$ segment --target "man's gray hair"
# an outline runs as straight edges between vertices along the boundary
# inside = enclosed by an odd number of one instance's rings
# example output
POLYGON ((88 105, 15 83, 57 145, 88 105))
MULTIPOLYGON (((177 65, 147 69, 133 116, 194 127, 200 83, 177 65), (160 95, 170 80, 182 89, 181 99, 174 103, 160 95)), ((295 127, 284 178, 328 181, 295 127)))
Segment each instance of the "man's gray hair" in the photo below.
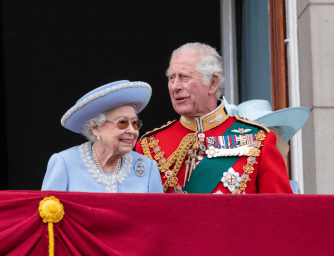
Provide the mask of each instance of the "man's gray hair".
MULTIPOLYGON (((200 58, 197 64, 197 70, 201 73, 203 77, 203 81, 204 85, 208 85, 211 83, 213 74, 218 75, 219 79, 219 85, 216 92, 216 98, 219 99, 223 95, 224 87, 224 82, 225 80, 223 70, 223 59, 216 50, 212 47, 208 45, 201 43, 188 43, 183 45, 177 49, 173 51, 170 61, 172 60, 174 56, 175 56, 181 52, 186 52, 184 51, 192 52, 199 55, 200 58)), ((168 74, 168 69, 167 72, 168 74)))

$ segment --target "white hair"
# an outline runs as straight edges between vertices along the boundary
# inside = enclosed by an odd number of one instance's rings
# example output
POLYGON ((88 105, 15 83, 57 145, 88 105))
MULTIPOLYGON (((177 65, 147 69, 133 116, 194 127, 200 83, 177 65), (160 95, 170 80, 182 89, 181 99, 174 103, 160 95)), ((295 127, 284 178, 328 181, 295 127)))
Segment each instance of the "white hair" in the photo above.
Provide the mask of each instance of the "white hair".
POLYGON ((84 125, 82 129, 82 133, 88 140, 93 142, 96 141, 97 137, 95 135, 92 130, 92 127, 97 126, 99 126, 105 123, 107 119, 107 114, 110 112, 108 111, 109 112, 104 112, 87 121, 84 125))
MULTIPOLYGON (((218 100, 223 94, 224 90, 224 82, 225 80, 223 72, 223 59, 215 49, 208 45, 201 43, 188 43, 183 45, 177 49, 173 51, 170 61, 178 54, 185 51, 192 52, 199 55, 200 57, 196 67, 198 71, 202 74, 203 78, 203 84, 207 86, 211 83, 213 74, 218 75, 219 79, 219 85, 215 95, 218 100)), ((168 73, 169 68, 166 72, 168 73)))

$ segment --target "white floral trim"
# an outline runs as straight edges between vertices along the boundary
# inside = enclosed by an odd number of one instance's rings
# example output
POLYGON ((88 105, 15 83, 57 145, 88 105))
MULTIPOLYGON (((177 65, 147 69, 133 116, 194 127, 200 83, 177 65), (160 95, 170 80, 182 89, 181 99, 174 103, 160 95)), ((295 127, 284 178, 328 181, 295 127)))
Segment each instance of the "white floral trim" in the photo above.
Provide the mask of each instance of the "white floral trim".
POLYGON ((149 89, 151 93, 152 91, 150 85, 144 82, 130 82, 128 83, 120 84, 96 93, 84 99, 75 105, 66 112, 63 116, 61 120, 61 124, 65 127, 65 124, 69 117, 74 113, 87 104, 98 98, 102 97, 112 92, 123 89, 132 88, 143 87, 149 89))
POLYGON ((130 152, 123 156, 122 161, 122 166, 120 171, 117 175, 113 174, 109 176, 105 175, 99 171, 95 163, 91 154, 91 148, 92 142, 87 142, 79 146, 80 157, 81 157, 88 171, 96 181, 100 184, 104 184, 106 187, 106 193, 117 193, 116 180, 120 185, 124 182, 131 170, 133 158, 130 152))

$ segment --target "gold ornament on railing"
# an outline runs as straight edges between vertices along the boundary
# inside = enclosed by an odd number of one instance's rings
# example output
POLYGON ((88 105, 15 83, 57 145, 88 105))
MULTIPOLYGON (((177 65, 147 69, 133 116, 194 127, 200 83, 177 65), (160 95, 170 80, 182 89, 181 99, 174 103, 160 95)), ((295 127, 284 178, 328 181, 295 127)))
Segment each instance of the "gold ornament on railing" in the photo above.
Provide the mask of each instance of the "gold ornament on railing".
POLYGON ((64 210, 63 206, 58 199, 52 196, 51 197, 47 197, 43 199, 40 203, 38 208, 40 215, 43 220, 44 223, 48 223, 49 245, 49 256, 53 256, 54 254, 54 241, 53 224, 58 222, 61 221, 64 215, 64 210))

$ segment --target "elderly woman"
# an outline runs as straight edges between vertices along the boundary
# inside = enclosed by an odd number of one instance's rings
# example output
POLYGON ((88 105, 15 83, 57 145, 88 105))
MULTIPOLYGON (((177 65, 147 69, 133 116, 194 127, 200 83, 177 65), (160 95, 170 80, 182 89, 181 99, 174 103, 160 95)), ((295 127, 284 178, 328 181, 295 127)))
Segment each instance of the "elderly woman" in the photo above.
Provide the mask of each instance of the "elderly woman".
POLYGON ((72 108, 68 110, 62 118, 61 123, 64 127, 74 132, 83 134, 89 141, 83 144, 52 155, 49 161, 41 190, 75 191, 88 192, 132 192, 136 193, 151 192, 163 193, 161 181, 156 162, 144 156, 132 151, 139 135, 139 130, 142 124, 137 115, 148 103, 151 96, 151 87, 145 82, 131 82, 124 80, 107 84, 96 89, 83 96, 72 108))

